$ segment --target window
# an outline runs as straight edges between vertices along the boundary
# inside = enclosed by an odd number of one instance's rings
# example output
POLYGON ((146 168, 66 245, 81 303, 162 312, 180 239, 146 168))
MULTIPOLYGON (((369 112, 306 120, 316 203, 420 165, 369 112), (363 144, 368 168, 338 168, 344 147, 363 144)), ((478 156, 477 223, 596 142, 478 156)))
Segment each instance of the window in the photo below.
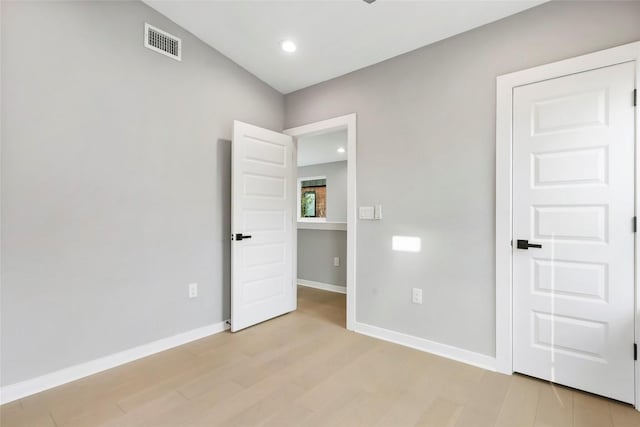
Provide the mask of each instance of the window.
POLYGON ((312 177, 310 178, 303 178, 299 179, 299 220, 304 221, 326 221, 326 177, 312 177))

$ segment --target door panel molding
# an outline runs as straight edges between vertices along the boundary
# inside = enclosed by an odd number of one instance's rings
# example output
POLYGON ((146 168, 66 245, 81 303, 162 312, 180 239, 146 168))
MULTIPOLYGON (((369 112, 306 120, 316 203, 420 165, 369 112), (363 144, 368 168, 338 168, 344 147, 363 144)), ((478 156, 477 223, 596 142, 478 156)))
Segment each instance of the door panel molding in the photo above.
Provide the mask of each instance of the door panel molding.
MULTIPOLYGON (((498 371, 507 374, 513 374, 513 329, 512 278, 513 271, 512 248, 513 233, 512 184, 513 94, 516 87, 609 66, 629 62, 635 62, 635 88, 640 80, 640 41, 609 49, 512 73, 497 77, 496 144, 496 317, 496 363, 498 371)), ((635 341, 640 343, 640 293, 638 289, 640 278, 638 270, 640 250, 640 245, 636 234, 635 245, 635 341)), ((635 158, 636 171, 635 182, 635 208, 636 216, 640 211, 640 175, 637 171, 640 164, 640 149, 636 149, 635 158)), ((640 366, 635 362, 635 408, 640 409, 640 366)), ((640 108, 636 107, 635 114, 636 131, 635 136, 635 146, 640 147, 640 133, 637 128, 640 121, 640 108)), ((559 180, 572 178, 578 188, 581 179, 597 180, 601 177, 574 177, 567 175, 559 180)), ((633 342, 629 344, 629 352, 633 351, 633 342)), ((599 121, 607 118, 596 117, 599 121)), ((631 92, 628 101, 632 102, 631 92)), ((547 127, 553 127, 551 122, 547 127)), ((562 132, 556 128, 555 132, 562 132)), ((546 131, 550 129, 540 129, 546 131)))

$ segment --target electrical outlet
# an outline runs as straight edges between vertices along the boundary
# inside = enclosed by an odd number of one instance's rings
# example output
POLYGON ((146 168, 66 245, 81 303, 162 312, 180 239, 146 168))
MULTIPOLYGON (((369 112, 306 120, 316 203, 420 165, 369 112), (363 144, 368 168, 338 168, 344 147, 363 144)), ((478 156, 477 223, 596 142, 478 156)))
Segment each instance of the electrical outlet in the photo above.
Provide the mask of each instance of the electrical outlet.
POLYGON ((338 267, 340 265, 340 261, 339 257, 334 257, 334 261, 333 262, 334 266, 338 267))
POLYGON ((422 304, 422 289, 417 288, 413 288, 412 291, 412 302, 416 304, 422 304))
POLYGON ((198 284, 196 283, 190 283, 188 287, 188 292, 189 298, 196 298, 198 295, 198 284))

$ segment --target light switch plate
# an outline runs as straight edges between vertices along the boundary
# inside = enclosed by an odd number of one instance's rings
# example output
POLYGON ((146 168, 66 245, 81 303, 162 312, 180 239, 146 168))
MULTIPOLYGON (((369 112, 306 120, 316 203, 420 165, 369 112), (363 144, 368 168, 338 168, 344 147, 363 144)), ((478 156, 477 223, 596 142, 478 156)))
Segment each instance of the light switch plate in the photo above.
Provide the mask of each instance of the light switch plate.
POLYGON ((375 208, 374 218, 377 220, 383 219, 382 218, 382 205, 376 205, 375 208))
POLYGON ((373 220, 374 218, 374 212, 375 210, 373 206, 362 206, 360 207, 359 208, 359 219, 366 220, 373 220))

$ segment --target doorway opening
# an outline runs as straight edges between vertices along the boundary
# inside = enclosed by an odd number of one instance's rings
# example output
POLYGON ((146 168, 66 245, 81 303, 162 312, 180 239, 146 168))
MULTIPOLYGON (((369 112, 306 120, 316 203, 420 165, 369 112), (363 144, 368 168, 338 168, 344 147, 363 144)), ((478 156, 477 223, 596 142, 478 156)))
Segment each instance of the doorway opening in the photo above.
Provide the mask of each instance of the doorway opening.
POLYGON ((347 237, 347 173, 348 169, 347 150, 347 130, 343 128, 297 138, 297 263, 298 309, 334 322, 346 328, 346 259, 347 237))
POLYGON ((285 130, 284 133, 293 137, 297 153, 297 181, 296 194, 297 230, 296 237, 297 293, 298 309, 309 312, 352 330, 355 319, 355 218, 356 118, 355 114, 340 117, 285 130))

